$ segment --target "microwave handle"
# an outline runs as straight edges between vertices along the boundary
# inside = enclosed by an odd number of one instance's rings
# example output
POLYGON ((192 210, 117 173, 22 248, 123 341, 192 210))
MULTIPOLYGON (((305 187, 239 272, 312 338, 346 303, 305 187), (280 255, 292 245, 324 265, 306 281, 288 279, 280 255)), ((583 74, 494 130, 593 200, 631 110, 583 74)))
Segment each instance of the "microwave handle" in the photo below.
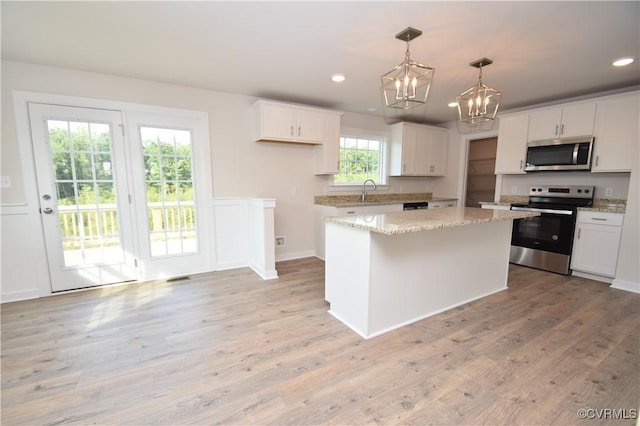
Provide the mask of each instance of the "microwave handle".
POLYGON ((572 157, 572 161, 574 165, 576 165, 578 164, 578 160, 579 144, 576 143, 574 146, 572 157))

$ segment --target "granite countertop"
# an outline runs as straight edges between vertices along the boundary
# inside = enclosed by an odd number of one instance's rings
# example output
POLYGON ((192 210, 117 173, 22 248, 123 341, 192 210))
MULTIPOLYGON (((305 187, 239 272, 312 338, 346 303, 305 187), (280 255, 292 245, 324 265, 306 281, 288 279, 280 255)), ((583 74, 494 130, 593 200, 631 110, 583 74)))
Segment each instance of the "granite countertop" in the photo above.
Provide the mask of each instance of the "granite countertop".
POLYGON ((365 202, 361 202, 361 195, 326 195, 314 197, 314 204, 336 207, 350 207, 372 205, 379 205, 402 204, 408 202, 448 201, 457 201, 457 198, 447 197, 433 197, 431 193, 389 193, 385 194, 367 193, 365 202))
POLYGON ((597 205, 590 207, 579 207, 577 211, 587 211, 602 212, 609 213, 626 214, 626 204, 621 205, 619 204, 613 204, 610 206, 597 206, 597 205))
POLYGON ((434 210, 415 210, 399 212, 342 217, 327 217, 323 218, 325 222, 343 225, 366 230, 387 235, 394 235, 453 227, 508 220, 539 216, 541 214, 534 212, 523 212, 517 211, 459 207, 451 207, 434 210))

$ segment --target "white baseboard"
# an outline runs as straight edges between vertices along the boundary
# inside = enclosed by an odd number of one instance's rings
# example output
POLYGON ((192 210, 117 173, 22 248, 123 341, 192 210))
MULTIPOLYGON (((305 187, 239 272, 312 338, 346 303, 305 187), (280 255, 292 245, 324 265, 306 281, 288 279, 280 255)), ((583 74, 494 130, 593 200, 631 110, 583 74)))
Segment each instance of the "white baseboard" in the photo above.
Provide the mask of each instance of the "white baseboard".
POLYGON ((38 291, 19 291, 21 292, 2 293, 0 303, 1 304, 13 302, 26 300, 35 299, 40 297, 38 291))
POLYGON ((613 280, 613 278, 596 275, 579 271, 572 270, 572 271, 571 275, 589 279, 596 281, 605 282, 603 283, 611 284, 613 280))
POLYGON ((256 265, 250 264, 249 267, 258 275, 264 280, 269 280, 278 278, 278 274, 276 269, 270 270, 265 270, 256 265))
POLYGON ((315 257, 315 253, 312 249, 308 251, 304 251, 294 252, 288 253, 276 254, 275 258, 276 262, 283 261, 292 260, 310 257, 315 257))
POLYGON ((239 262, 233 262, 219 263, 214 266, 214 271, 220 271, 240 268, 247 267, 249 266, 247 262, 237 261, 239 262))
POLYGON ((612 283, 611 288, 613 288, 627 291, 636 293, 640 293, 640 283, 636 282, 627 281, 616 279, 614 279, 612 283))

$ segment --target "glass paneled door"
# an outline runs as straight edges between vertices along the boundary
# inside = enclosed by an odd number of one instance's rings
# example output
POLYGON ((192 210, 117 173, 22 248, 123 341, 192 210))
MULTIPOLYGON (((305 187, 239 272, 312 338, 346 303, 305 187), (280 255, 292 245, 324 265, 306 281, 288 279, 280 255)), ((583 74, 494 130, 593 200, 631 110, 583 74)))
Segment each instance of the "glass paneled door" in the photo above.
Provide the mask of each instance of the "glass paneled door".
POLYGON ((140 133, 144 158, 145 178, 145 190, 149 232, 149 244, 151 257, 192 253, 198 252, 195 204, 192 165, 192 155, 191 132, 187 130, 159 128, 140 126, 140 133))
POLYGON ((130 142, 131 176, 137 228, 136 243, 139 248, 142 275, 148 279, 158 279, 211 271, 212 254, 208 234, 210 216, 207 198, 211 195, 210 156, 208 148, 209 135, 206 114, 174 114, 134 112, 126 114, 127 135, 130 142))
POLYGON ((59 291, 133 280, 138 278, 128 195, 121 112, 115 111, 29 103, 29 108, 42 220, 45 237, 52 291, 59 291))

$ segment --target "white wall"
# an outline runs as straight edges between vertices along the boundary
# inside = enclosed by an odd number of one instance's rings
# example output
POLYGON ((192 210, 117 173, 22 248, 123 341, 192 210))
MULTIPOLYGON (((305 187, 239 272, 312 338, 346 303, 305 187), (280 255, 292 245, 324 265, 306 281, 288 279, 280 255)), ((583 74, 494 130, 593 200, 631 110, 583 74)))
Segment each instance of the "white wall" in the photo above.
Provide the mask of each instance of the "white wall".
MULTIPOLYGON (((251 121, 250 106, 256 98, 123 77, 7 61, 2 61, 2 123, 0 148, 2 153, 0 164, 2 176, 11 176, 12 188, 0 188, 0 202, 1 206, 24 205, 27 201, 26 192, 35 188, 24 188, 12 100, 12 90, 18 90, 111 100, 204 111, 209 114, 213 191, 212 198, 239 197, 274 198, 277 204, 275 212, 275 235, 286 237, 286 246, 276 247, 276 258, 280 260, 313 255, 313 196, 325 193, 332 182, 332 176, 314 176, 313 171, 313 147, 305 145, 255 142, 251 140, 251 121)), ((386 132, 386 125, 383 118, 364 114, 344 113, 343 126, 386 132)), ((401 192, 427 192, 427 178, 393 179, 390 190, 401 192)))
POLYGON ((555 184, 572 185, 591 185, 595 186, 595 198, 623 199, 627 199, 629 188, 630 177, 629 173, 601 173, 579 172, 540 172, 538 173, 530 173, 523 175, 504 175, 502 180, 501 191, 501 195, 524 195, 528 196, 530 185, 551 185, 555 184), (612 196, 605 197, 605 188, 613 188, 612 196))

